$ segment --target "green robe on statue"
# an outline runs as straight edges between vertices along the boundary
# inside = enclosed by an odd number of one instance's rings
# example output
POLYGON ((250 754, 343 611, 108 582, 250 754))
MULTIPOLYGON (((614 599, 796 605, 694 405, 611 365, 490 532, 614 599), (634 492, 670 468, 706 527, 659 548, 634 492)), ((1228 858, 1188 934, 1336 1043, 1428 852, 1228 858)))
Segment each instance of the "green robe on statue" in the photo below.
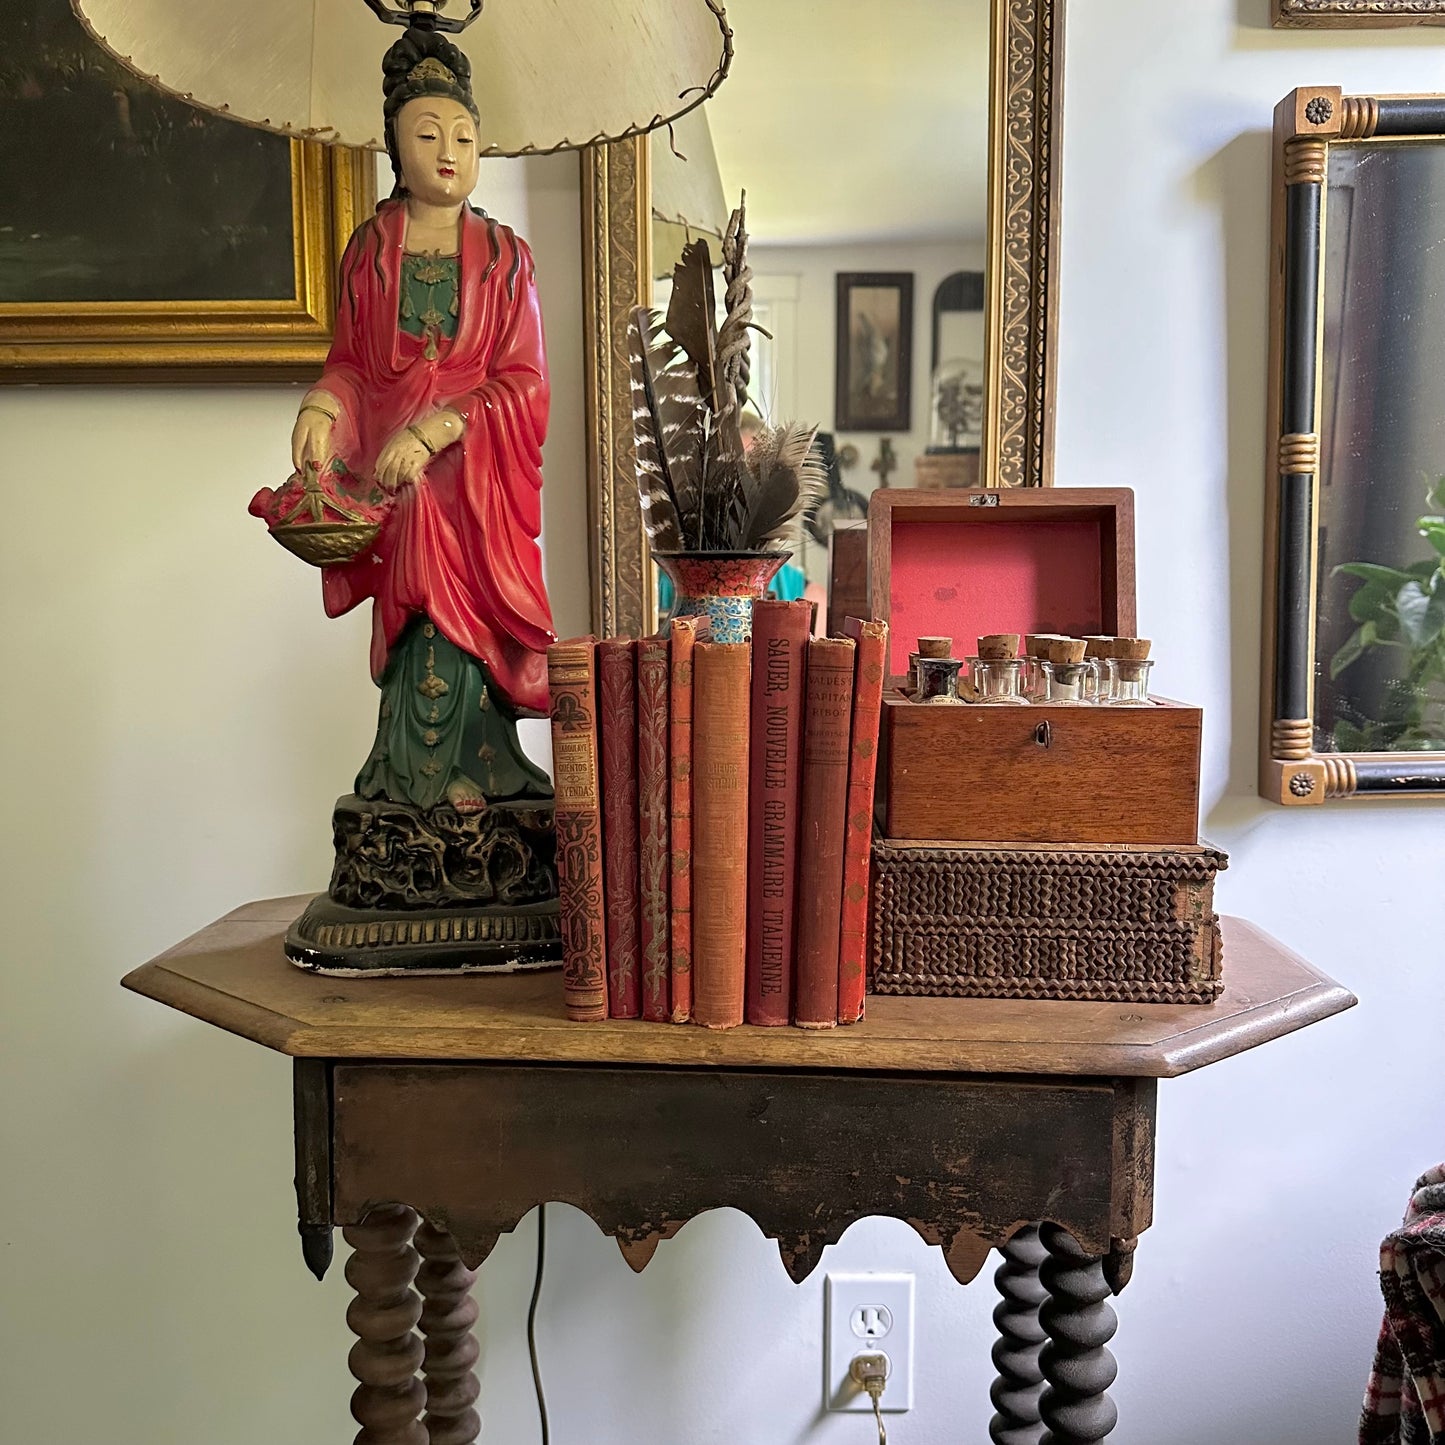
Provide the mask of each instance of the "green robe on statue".
POLYGON ((361 798, 408 802, 425 811, 445 802, 477 807, 479 800, 551 799, 550 779, 525 756, 518 741, 515 714, 490 685, 485 665, 450 642, 430 621, 417 617, 392 650, 381 684, 382 696, 377 734, 370 756, 358 775, 355 790, 361 798))

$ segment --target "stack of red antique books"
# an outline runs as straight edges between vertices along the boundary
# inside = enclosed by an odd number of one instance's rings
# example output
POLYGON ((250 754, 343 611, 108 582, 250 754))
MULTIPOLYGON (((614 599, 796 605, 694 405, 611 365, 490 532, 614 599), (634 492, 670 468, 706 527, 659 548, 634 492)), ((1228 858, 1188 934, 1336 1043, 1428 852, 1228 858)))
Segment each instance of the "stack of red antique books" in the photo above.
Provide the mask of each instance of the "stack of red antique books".
POLYGON ((888 625, 848 618, 844 638, 811 638, 812 604, 766 600, 756 603, 751 643, 714 642, 702 617, 677 618, 657 637, 562 641, 548 650, 566 1008, 573 1019, 634 1018, 726 1028, 742 1023, 823 1028, 859 1020, 864 1005, 873 791, 888 625))

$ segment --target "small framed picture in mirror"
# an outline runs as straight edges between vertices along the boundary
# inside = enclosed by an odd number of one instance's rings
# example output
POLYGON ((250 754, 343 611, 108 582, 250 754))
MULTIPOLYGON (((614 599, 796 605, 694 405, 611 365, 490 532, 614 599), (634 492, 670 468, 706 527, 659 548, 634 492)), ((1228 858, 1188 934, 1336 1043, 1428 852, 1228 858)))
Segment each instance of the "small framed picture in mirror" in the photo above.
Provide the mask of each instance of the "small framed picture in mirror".
POLYGON ((1276 110, 1272 253, 1272 344, 1265 598, 1271 617, 1265 671, 1261 794, 1275 802, 1296 806, 1371 794, 1445 793, 1445 391, 1439 363, 1445 332, 1445 96, 1345 97, 1338 86, 1293 91, 1276 110))
POLYGON ((838 431, 898 432, 910 430, 912 404, 911 371, 913 323, 913 274, 909 272, 864 273, 853 272, 837 274, 837 341, 835 427, 838 431))
POLYGON ((1274 28, 1386 28, 1445 24, 1445 0, 1272 0, 1271 18, 1274 28))

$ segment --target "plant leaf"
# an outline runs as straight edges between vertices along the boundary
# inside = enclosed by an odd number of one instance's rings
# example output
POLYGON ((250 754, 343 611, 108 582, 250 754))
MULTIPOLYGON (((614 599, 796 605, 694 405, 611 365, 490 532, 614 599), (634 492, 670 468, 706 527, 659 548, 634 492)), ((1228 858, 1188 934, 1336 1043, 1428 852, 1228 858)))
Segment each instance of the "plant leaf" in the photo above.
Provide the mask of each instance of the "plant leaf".
POLYGON ((1341 719, 1336 722, 1333 731, 1333 742, 1335 750, 1342 752, 1352 752, 1365 751, 1366 733, 1352 722, 1341 719))
POLYGON ((1433 589, 1427 592, 1421 582, 1413 580, 1401 588, 1396 598, 1396 608, 1406 640, 1415 648, 1427 648, 1439 637, 1445 625, 1445 591, 1433 589))
POLYGON ((1440 477, 1427 492, 1427 502, 1431 506, 1445 512, 1445 477, 1440 477))
POLYGON ((1417 525, 1421 535, 1427 539, 1431 546, 1438 554, 1445 556, 1445 517, 1426 516, 1418 519, 1417 525))
POLYGON ((1403 577, 1387 585, 1382 582, 1371 582, 1357 589, 1351 596, 1347 605, 1349 614, 1355 621, 1362 623, 1380 619, 1393 613, 1395 597, 1400 585, 1412 581, 1410 577, 1403 577))
POLYGON ((1346 575, 1362 579, 1367 582, 1387 584, 1395 588, 1412 579, 1416 574, 1391 567, 1367 562, 1357 562, 1337 565, 1332 570, 1331 575, 1346 575))
POLYGON ((1332 681, 1338 678, 1340 674, 1357 660, 1374 641, 1374 625, 1370 622, 1366 622, 1352 634, 1350 638, 1335 653, 1330 663, 1330 677, 1332 681))

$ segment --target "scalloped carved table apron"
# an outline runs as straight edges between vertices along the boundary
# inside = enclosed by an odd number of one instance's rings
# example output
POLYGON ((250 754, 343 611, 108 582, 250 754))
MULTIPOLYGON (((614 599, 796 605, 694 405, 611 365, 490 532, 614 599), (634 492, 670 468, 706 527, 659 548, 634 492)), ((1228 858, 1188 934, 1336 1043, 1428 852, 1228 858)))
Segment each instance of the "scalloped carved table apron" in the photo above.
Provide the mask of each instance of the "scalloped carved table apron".
POLYGON ((1084 1445, 1111 1433, 1114 1313, 1107 1300, 1128 1282, 1138 1235, 1151 1223, 1156 1081, 1214 1063, 1350 1007, 1354 997, 1248 923, 1225 919, 1225 994, 1213 1006, 1179 1006, 871 997, 865 1023, 824 1033, 745 1027, 721 1033, 666 1024, 565 1022, 557 975, 343 980, 303 974, 283 959, 282 936, 307 899, 294 897, 244 906, 126 977, 126 987, 294 1058, 297 1189, 303 1254, 318 1278, 328 1266, 335 1226, 350 1245, 353 1410, 364 1445, 469 1445, 479 1437, 472 1272, 535 1204, 563 1200, 588 1212, 638 1271, 690 1216, 722 1205, 743 1209, 778 1243, 785 1270, 800 1282, 856 1218, 896 1215, 943 1249, 950 1271, 966 1284, 998 1248, 993 1441, 1003 1445, 1084 1445))

